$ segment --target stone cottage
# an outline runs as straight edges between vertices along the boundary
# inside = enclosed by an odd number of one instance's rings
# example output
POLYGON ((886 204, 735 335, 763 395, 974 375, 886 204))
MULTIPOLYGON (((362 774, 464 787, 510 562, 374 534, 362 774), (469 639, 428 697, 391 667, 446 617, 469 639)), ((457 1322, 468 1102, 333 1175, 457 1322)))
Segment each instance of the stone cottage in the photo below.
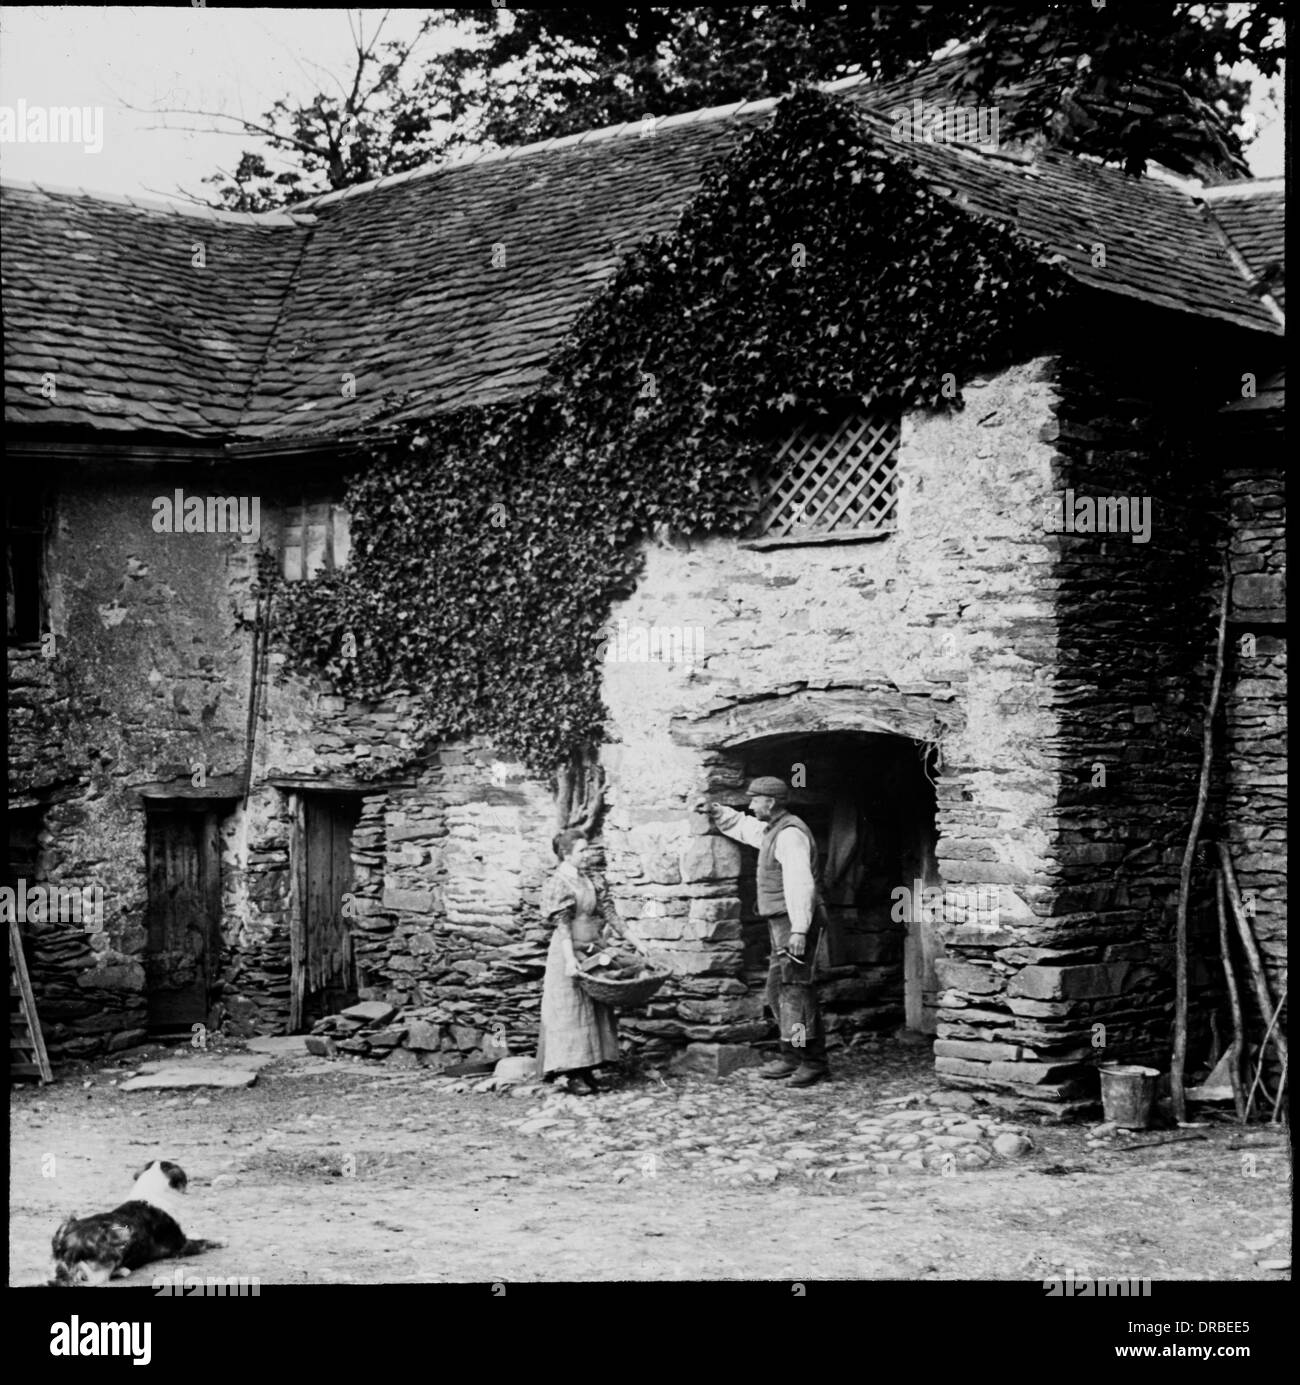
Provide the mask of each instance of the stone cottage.
MULTIPOLYGON (((601 843, 618 906, 674 979, 624 1030, 640 1045, 753 1044, 772 1033, 760 1004, 766 942, 754 915, 752 855, 692 820, 687 803, 703 790, 738 803, 747 777, 780 773, 823 846, 831 914, 822 996, 836 1037, 903 1025, 932 1037, 939 1077, 1061 1112, 1094 1095, 1098 1055, 1168 1061, 1173 906, 1196 786, 1225 542, 1231 557, 1230 640, 1212 819, 1230 844, 1277 987, 1285 969, 1281 182, 1131 176, 1065 152, 920 141, 899 146, 920 186, 1052 253, 1078 292, 1033 353, 963 383, 962 411, 856 414, 774 435, 761 515, 747 537, 671 536, 646 544, 642 581, 611 614, 601 843)), ((535 908, 556 818, 550 786, 478 739, 444 744, 412 770, 409 695, 362 706, 289 664, 252 596, 259 552, 275 554, 286 579, 308 581, 349 562, 345 484, 359 438, 443 411, 525 395, 579 311, 638 238, 671 229, 711 165, 774 112, 766 100, 510 149, 312 199, 283 214, 237 215, 12 182, 3 185, 10 735, 10 884, 54 886, 55 909, 28 909, 22 925, 46 1040, 56 1060, 108 1051, 201 1023, 243 1034, 296 1031, 358 996, 417 1009, 445 1054, 532 1050, 546 937, 535 908)), ((890 141, 889 99, 856 78, 831 89, 890 141)), ((1202 870, 1193 929, 1212 925, 1202 870)))

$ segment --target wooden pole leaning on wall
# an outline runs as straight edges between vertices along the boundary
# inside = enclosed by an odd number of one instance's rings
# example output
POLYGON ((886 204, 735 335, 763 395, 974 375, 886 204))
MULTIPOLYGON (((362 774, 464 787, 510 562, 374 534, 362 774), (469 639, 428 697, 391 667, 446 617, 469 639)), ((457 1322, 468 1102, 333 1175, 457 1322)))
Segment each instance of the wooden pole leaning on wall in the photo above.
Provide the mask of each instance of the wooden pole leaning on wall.
POLYGON ((1288 1048, 1286 1039, 1281 1027, 1276 1021, 1285 1000, 1285 993, 1275 1009, 1259 948, 1238 887, 1228 843, 1220 841, 1218 847, 1228 902, 1246 956, 1261 1017, 1273 1016, 1273 1023, 1269 1025, 1259 1051, 1259 1067, 1262 1072, 1267 1044, 1270 1037, 1285 1071, 1288 1065, 1288 1048))
POLYGON ((1176 1120, 1186 1121, 1185 1069, 1186 1065, 1188 994, 1188 912, 1192 872, 1197 845, 1206 810, 1213 757, 1213 729, 1218 707, 1225 663, 1227 621, 1231 585, 1230 556, 1225 546, 1222 561, 1222 585, 1216 641, 1213 679, 1203 723, 1202 752, 1196 804, 1180 871, 1175 938, 1175 1006, 1171 1076, 1171 1092, 1176 1120))
MULTIPOLYGON (((1255 1092, 1263 1086, 1264 1057, 1267 1046, 1287 997, 1285 989, 1271 1017, 1260 1047, 1259 1058, 1255 1074, 1246 1103, 1246 1118, 1248 1119, 1254 1102, 1255 1092)), ((1284 1058, 1280 1077, 1278 1092, 1273 1098, 1273 1124, 1277 1121, 1287 1073, 1287 1060, 1284 1058)), ((1268 1090, 1264 1088, 1265 1099, 1269 1098, 1268 1090)))
POLYGON ((1220 950, 1232 1020, 1232 1038, 1227 1048, 1229 1056, 1229 1073, 1236 1113, 1239 1121, 1245 1124, 1247 1108, 1242 1082, 1241 1067, 1244 1048, 1244 1031, 1240 998, 1231 957, 1224 879, 1221 870, 1215 872, 1217 912, 1220 950))

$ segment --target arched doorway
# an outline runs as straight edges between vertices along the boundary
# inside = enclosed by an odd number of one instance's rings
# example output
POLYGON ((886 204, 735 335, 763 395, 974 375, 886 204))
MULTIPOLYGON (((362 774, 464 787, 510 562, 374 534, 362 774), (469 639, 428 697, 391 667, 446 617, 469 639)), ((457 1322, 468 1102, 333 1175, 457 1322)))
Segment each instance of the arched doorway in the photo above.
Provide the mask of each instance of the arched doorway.
MULTIPOLYGON (((938 945, 915 897, 917 888, 937 886, 935 777, 937 753, 933 744, 900 735, 856 730, 771 734, 728 746, 710 758, 711 793, 742 808, 744 783, 759 775, 777 775, 792 785, 791 809, 807 822, 818 842, 830 926, 820 959, 821 995, 828 1033, 848 1040, 853 1033, 906 1028, 933 1034, 936 991, 934 959, 938 945)), ((755 852, 743 852, 740 888, 745 977, 751 987, 762 987, 768 960, 768 933, 755 908, 755 852)))

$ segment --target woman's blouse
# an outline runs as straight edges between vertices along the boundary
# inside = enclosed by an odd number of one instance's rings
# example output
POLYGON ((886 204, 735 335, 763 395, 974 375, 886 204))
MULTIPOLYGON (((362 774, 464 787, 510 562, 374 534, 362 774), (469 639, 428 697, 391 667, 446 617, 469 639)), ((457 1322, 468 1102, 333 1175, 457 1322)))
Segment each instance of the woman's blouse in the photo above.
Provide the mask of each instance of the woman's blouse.
POLYGON ((584 872, 575 875, 556 869, 543 885, 540 903, 543 920, 555 919, 556 932, 580 944, 593 941, 604 931, 619 937, 626 937, 624 925, 618 915, 604 878, 587 876, 584 872))

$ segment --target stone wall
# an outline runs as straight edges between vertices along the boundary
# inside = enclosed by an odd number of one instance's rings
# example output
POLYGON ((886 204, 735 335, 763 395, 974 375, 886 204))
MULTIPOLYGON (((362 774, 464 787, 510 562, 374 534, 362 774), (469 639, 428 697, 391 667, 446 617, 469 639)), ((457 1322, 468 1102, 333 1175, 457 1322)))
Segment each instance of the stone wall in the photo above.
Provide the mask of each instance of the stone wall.
MULTIPOLYGON (((1230 470, 1224 479, 1232 528, 1231 566, 1234 580, 1225 697, 1226 736, 1220 770, 1228 786, 1221 812, 1223 838, 1230 844, 1240 887, 1249 904, 1275 1001, 1286 987, 1286 710, 1287 646, 1285 626, 1285 499, 1283 470, 1266 454, 1267 442, 1255 442, 1254 449, 1264 453, 1258 466, 1230 470)), ((1256 1011, 1253 994, 1244 997, 1250 1014, 1256 1011)), ((1262 1033, 1256 1018, 1251 1032, 1262 1033)))
MULTIPOLYGON (((607 663, 612 742, 602 752, 609 783, 603 845, 616 902, 652 955, 676 974, 645 1015, 624 1025, 633 1041, 656 1046, 699 1039, 740 1042, 765 1036, 758 946, 746 949, 740 848, 692 820, 685 803, 700 788, 737 799, 754 744, 783 733, 852 732, 931 752, 941 805, 939 857, 919 863, 927 884, 1002 888, 1001 927, 1031 921, 1033 872, 1046 870, 1046 835, 1035 826, 1056 788, 1041 745, 1051 723, 1028 690, 1045 684, 1052 656, 1051 607, 1048 542, 1034 530, 1022 496, 1047 482, 1053 449, 1037 439, 1051 402, 1041 360, 971 385, 964 414, 904 420, 898 534, 864 544, 757 551, 720 538, 651 548, 637 593, 613 612, 612 623, 700 627, 706 644, 698 663, 607 663)), ((549 791, 479 743, 444 747, 412 782, 372 781, 353 843, 357 873, 355 939, 362 996, 422 1011, 460 1052, 504 1039, 514 1049, 533 1047, 547 934, 535 912, 553 826, 549 791)), ((357 783, 379 759, 400 752, 406 708, 401 698, 375 708, 354 706, 284 669, 277 653, 258 747, 256 782, 357 783)), ((248 885, 225 994, 227 1009, 240 1025, 284 1024, 287 962, 288 788, 258 790, 247 809, 248 885)), ((827 1007, 843 1028, 896 1019, 901 1008, 898 956, 858 958, 829 975, 827 1007)), ((994 924, 973 914, 961 927, 982 938, 994 924)))
MULTIPOLYGON (((29 922, 22 926, 39 1014, 52 1059, 83 1057, 139 1041, 146 1031, 146 811, 141 793, 193 795, 197 765, 222 819, 222 937, 212 964, 214 1005, 208 1020, 241 1033, 272 1032, 287 1021, 289 820, 287 797, 255 776, 253 795, 241 805, 251 678, 251 590, 259 546, 227 533, 155 533, 153 500, 160 495, 259 495, 262 548, 277 549, 281 498, 258 477, 231 468, 215 473, 183 460, 147 467, 91 456, 58 475, 46 564, 51 642, 9 648, 9 804, 41 815, 35 880, 103 891, 103 925, 29 922)), ((312 680, 288 680, 276 698, 276 712, 306 748, 314 774, 330 756, 353 763, 371 737, 381 750, 398 713, 381 707, 338 729, 319 725, 341 702, 312 680)), ((259 739, 269 723, 266 692, 260 693, 259 739)))
MULTIPOLYGON (((754 1041, 772 1032, 762 1009, 763 947, 751 905, 752 856, 687 812, 698 792, 740 804, 745 778, 758 772, 791 774, 809 813, 844 795, 844 764, 883 786, 926 785, 909 815, 906 876, 949 891, 945 921, 909 927, 909 947, 923 942, 938 1074, 951 1085, 999 1089, 1049 1110, 1089 1099, 1098 1057, 1165 1056, 1169 1006, 1168 947, 1177 873, 1194 787, 1216 581, 1211 538, 1227 504, 1236 518, 1237 607, 1260 616, 1252 664, 1235 652, 1228 693, 1227 791, 1219 799, 1274 967, 1283 957, 1281 708, 1286 647, 1266 616, 1282 563, 1279 474, 1230 475, 1226 493, 1185 461, 1196 418, 1174 370, 1133 390, 1123 369, 1041 358, 967 384, 964 411, 903 420, 897 533, 867 542, 768 549, 718 537, 648 545, 639 588, 612 612, 612 627, 698 631, 693 659, 605 664, 607 809, 601 846, 619 911, 674 979, 623 1032, 637 1045, 754 1041), (1043 504, 1068 492, 1152 497, 1152 537, 1049 532, 1043 504)), ((235 618, 247 610, 254 548, 222 535, 153 535, 149 500, 182 480, 80 475, 64 487, 52 556, 56 657, 11 650, 11 798, 42 811, 37 872, 60 883, 105 887, 103 929, 28 928, 42 1020, 56 1059, 133 1042, 144 1026, 144 784, 186 784, 194 761, 237 787, 243 767, 252 639, 235 618)), ((288 1023, 295 792, 335 788, 359 793, 353 933, 361 997, 397 1005, 435 1027, 448 1054, 533 1050, 547 933, 536 911, 554 825, 549 789, 478 741, 446 746, 411 767, 411 697, 360 706, 293 672, 275 651, 258 713, 252 793, 222 821, 223 940, 211 1021, 234 1033, 281 1032, 288 1023)), ((902 936, 875 904, 845 913, 823 993, 834 1034, 897 1022, 902 1002, 902 936)), ((1212 923, 1199 887, 1193 927, 1212 923)), ((273 506, 266 505, 264 542, 275 543, 273 506)))
MULTIPOLYGON (((608 664, 607 695, 614 739, 605 752, 610 804, 605 840, 611 884, 634 929, 679 979, 633 1033, 642 1041, 755 1038, 767 1032, 752 963, 747 969, 740 917, 740 848, 715 835, 702 837, 684 809, 691 790, 736 792, 742 772, 736 749, 788 719, 804 731, 854 731, 937 747, 940 846, 925 883, 1000 885, 1002 926, 1031 921, 1035 874, 1047 868, 1047 837, 1036 825, 1055 788, 1041 745, 1049 724, 1027 689, 1045 682, 1052 658, 1048 546, 1029 522, 1022 495, 1046 482, 1052 449, 1037 440, 1050 400, 1042 361, 970 385, 964 414, 904 421, 898 534, 868 544, 758 551, 721 539, 651 550, 640 588, 613 620, 702 627, 708 645, 699 666, 608 664)), ((366 997, 439 1008, 439 1021, 532 1045, 545 935, 534 914, 551 828, 549 794, 480 747, 449 747, 410 784, 374 780, 353 845, 358 873, 356 951, 366 997)), ((217 772, 234 773, 242 758, 248 651, 232 627, 250 554, 216 538, 145 533, 153 488, 107 492, 70 499, 64 512, 108 507, 110 528, 93 573, 68 573, 83 605, 75 627, 127 635, 100 661, 123 672, 103 719, 133 744, 112 757, 132 784, 181 774, 189 764, 196 710, 203 760, 217 772), (152 689, 137 713, 131 690, 152 689), (196 563, 208 551, 224 570, 196 563)), ((363 778, 375 763, 406 748, 403 699, 376 707, 349 706, 313 680, 287 674, 277 653, 259 724, 253 795, 224 822, 224 962, 215 1017, 238 1031, 283 1027, 287 1017, 291 779, 324 785, 363 778)), ((109 937, 132 947, 130 994, 139 999, 143 903, 143 813, 126 792, 94 824, 98 843, 110 842, 125 906, 109 937)), ((878 1001, 842 974, 844 1001, 878 1001)), ((69 706, 95 706, 85 687, 69 692, 69 706)), ((982 937, 991 923, 974 917, 964 927, 982 937)))
MULTIPOLYGON (((938 1071, 961 1084, 1003 1086, 1032 1101, 1024 1078, 1031 1073, 1066 1106, 1095 1094, 1094 1062, 1139 1058, 1167 1067, 1172 984, 1170 947, 1179 869, 1193 806, 1200 758, 1200 710, 1206 693, 1214 624, 1213 486, 1192 461, 1196 413, 1185 373, 1125 360, 1105 369, 1095 356, 1064 359, 1056 374, 1055 420, 1045 432, 1056 445, 1051 494, 1040 498, 1044 522, 1059 529, 1063 503, 1071 513, 1064 532, 1053 533, 1051 585, 1056 594, 1057 668, 1044 691, 1057 725, 1045 749, 1059 782, 1056 802, 1042 816, 1051 864, 1038 883, 1034 929, 976 948, 953 939, 953 951, 1001 976, 978 989, 957 986, 957 1009, 939 1033, 962 1044, 960 1054, 939 1044, 938 1071), (1089 502, 1105 497, 1148 498, 1150 534, 1081 532, 1089 502)), ((1199 924, 1208 899, 1201 889, 1192 905, 1199 924)), ((1131 531, 1140 528, 1140 511, 1129 515, 1131 531)))
POLYGON ((257 761, 249 895, 227 994, 227 1010, 245 1026, 283 1030, 288 1022, 289 918, 293 828, 291 795, 297 791, 344 786, 360 794, 363 809, 353 836, 352 933, 360 998, 401 1006, 406 1015, 440 1027, 446 1051, 466 1056, 489 1049, 531 1050, 535 1045, 541 981, 549 935, 537 915, 541 882, 554 863, 550 851, 555 812, 549 790, 478 739, 440 747, 421 765, 409 765, 411 698, 402 694, 372 706, 334 696, 319 682, 285 670, 283 654, 275 652, 257 761), (399 773, 382 773, 383 763, 403 766, 399 773))
MULTIPOLYGON (((83 1056, 137 1040, 145 1023, 145 818, 138 788, 163 781, 190 789, 193 766, 203 764, 210 781, 237 780, 242 767, 248 688, 248 641, 235 623, 252 576, 256 547, 227 534, 154 533, 152 499, 180 488, 205 495, 192 466, 164 465, 148 471, 124 469, 92 458, 60 475, 47 560, 50 643, 10 649, 10 802, 38 805, 43 813, 39 877, 60 886, 91 886, 103 891, 103 927, 86 928, 76 923, 27 923, 24 932, 38 1008, 52 1058, 83 1056)), ((222 494, 238 494, 239 478, 223 479, 222 494)))
POLYGON ((291 970, 288 919, 290 904, 290 847, 294 820, 287 795, 271 786, 259 783, 226 823, 223 832, 223 958, 220 978, 214 987, 212 1023, 229 1033, 242 1036, 287 1032, 291 970))
MULTIPOLYGON (((985 952, 937 961, 941 986, 951 1006, 973 1007, 968 995, 1004 988, 1006 968, 985 953, 996 945, 1033 944, 1052 897, 1049 812, 1056 802, 1059 776, 1049 750, 1056 717, 1046 693, 1055 656, 1054 555, 1030 498, 1050 489, 1055 448, 1041 437, 1055 399, 1048 362, 1039 360, 966 385, 967 408, 956 415, 905 418, 899 460, 903 486, 896 534, 872 543, 755 550, 721 538, 652 548, 638 590, 613 613, 616 623, 701 629, 705 657, 695 665, 610 663, 605 681, 613 741, 604 752, 611 785, 605 840, 619 896, 635 930, 696 984, 722 1037, 741 1040, 764 1032, 755 976, 746 973, 739 936, 741 851, 721 836, 697 837, 685 805, 706 789, 738 801, 737 757, 782 735, 855 732, 903 738, 914 750, 935 747, 938 842, 925 882, 945 885, 957 903, 946 931, 949 945, 980 946, 985 952), (964 902, 994 889, 999 899, 995 914, 964 902)), ((637 1025, 677 1039, 705 1036, 680 1013, 637 1025)), ((1037 1084, 1045 1073, 1027 1064, 1023 1083, 1037 1084)))
POLYGON ((550 850, 554 811, 549 792, 477 742, 439 750, 436 765, 410 790, 368 798, 357 839, 358 960, 362 998, 385 1000, 442 1027, 444 1048, 466 1054, 485 1049, 531 1051, 535 1046, 540 985, 550 933, 538 916, 539 884, 554 865, 550 850))

